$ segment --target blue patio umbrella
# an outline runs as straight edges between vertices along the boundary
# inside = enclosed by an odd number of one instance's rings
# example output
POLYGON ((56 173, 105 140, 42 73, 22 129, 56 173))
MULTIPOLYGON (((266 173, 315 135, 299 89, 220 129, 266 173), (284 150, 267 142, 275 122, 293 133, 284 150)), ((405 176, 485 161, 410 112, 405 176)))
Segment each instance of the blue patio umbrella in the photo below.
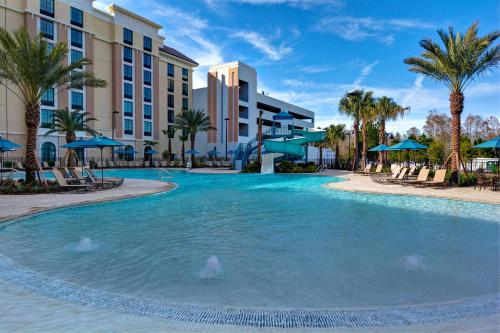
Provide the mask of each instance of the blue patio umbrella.
POLYGON ((144 154, 155 155, 153 154, 158 154, 159 152, 157 150, 151 149, 149 150, 144 152, 144 154))
MULTIPOLYGON (((407 139, 390 147, 386 150, 391 151, 406 151, 408 152, 412 150, 420 150, 427 149, 428 147, 415 141, 410 139, 407 139)), ((410 158, 409 153, 408 155, 408 164, 409 166, 410 158)))
POLYGON ((190 154, 195 155, 199 154, 199 152, 195 150, 189 150, 184 152, 186 153, 184 154, 190 154))
MULTIPOLYGON (((500 148, 500 136, 497 136, 497 137, 482 143, 474 146, 474 148, 485 149, 495 149, 496 154, 500 148)), ((499 159, 497 167, 497 170, 500 174, 500 156, 499 159)))
POLYGON ((114 140, 101 135, 99 135, 87 140, 78 140, 73 142, 69 144, 64 145, 61 147, 68 148, 99 148, 101 152, 101 180, 103 181, 104 177, 103 176, 103 162, 102 164, 103 156, 103 148, 108 147, 120 147, 125 145, 120 142, 114 140))
MULTIPOLYGON (((0 135, 0 165, 2 169, 3 167, 3 156, 4 152, 17 150, 15 149, 21 147, 21 145, 14 143, 6 139, 2 139, 0 135)), ((0 169, 0 179, 3 179, 3 174, 0 169)))
POLYGON ((119 154, 132 154, 130 155, 134 154, 138 153, 138 152, 132 149, 128 150, 129 149, 124 149, 120 148, 115 150, 114 149, 114 153, 119 154))
POLYGON ((368 151, 373 152, 382 152, 387 151, 389 147, 383 144, 381 144, 377 146, 368 150, 368 151))

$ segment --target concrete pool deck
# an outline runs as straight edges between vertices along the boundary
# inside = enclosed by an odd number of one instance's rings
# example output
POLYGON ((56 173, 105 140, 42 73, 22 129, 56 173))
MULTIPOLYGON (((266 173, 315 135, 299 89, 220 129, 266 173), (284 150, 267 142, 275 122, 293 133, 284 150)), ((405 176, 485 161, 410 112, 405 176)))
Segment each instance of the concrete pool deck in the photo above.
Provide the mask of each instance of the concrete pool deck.
POLYGON ((174 184, 157 181, 127 178, 122 185, 122 186, 102 191, 83 193, 66 192, 60 193, 29 195, 0 195, 0 222, 17 217, 46 210, 74 205, 94 203, 117 200, 141 196, 154 194, 170 190, 174 187, 174 184))

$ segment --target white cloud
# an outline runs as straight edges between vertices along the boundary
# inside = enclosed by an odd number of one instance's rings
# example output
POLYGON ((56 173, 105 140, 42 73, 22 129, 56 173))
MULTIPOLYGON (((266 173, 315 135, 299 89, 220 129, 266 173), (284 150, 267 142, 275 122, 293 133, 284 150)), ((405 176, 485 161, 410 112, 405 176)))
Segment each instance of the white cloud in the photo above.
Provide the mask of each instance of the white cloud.
POLYGON ((314 30, 327 33, 331 33, 343 39, 356 42, 365 40, 370 38, 390 46, 395 40, 394 34, 390 31, 398 31, 408 29, 433 29, 437 26, 431 23, 423 21, 411 19, 389 19, 385 20, 368 17, 338 16, 322 18, 314 28, 314 30))
POLYGON ((354 87, 358 88, 361 84, 364 79, 372 72, 374 67, 380 62, 378 60, 372 63, 368 64, 367 64, 364 66, 363 66, 359 75, 355 80, 353 84, 354 87))
POLYGON ((230 35, 233 37, 239 38, 250 44, 265 55, 271 60, 276 61, 283 59, 284 57, 292 52, 292 48, 288 46, 283 42, 278 45, 273 45, 271 40, 258 33, 254 31, 238 31, 230 35))
MULTIPOLYGON (((263 5, 286 5, 300 8, 305 9, 309 9, 318 6, 325 6, 337 8, 340 8, 344 6, 344 2, 341 0, 223 0, 220 2, 231 2, 240 4, 263 5)), ((204 0, 207 5, 211 7, 217 6, 217 2, 214 0, 204 0)))
POLYGON ((110 3, 106 3, 103 1, 99 0, 95 0, 93 3, 93 7, 94 7, 102 11, 104 11, 106 6, 110 3))

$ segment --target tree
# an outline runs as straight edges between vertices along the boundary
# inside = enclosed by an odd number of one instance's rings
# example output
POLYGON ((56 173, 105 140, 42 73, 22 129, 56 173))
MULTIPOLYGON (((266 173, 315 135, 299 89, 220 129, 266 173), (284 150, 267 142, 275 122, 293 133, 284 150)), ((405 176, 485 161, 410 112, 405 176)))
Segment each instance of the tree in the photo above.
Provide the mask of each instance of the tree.
POLYGON ((452 146, 451 165, 454 181, 458 180, 460 157, 461 114, 464 106, 464 91, 467 86, 480 75, 485 74, 497 66, 500 61, 500 45, 492 45, 500 35, 500 31, 494 31, 482 37, 478 37, 478 23, 473 23, 467 30, 465 34, 455 33, 453 28, 449 27, 448 32, 439 29, 438 34, 444 45, 444 49, 437 43, 429 39, 421 40, 420 45, 424 50, 420 57, 410 57, 403 61, 410 66, 409 70, 413 72, 423 74, 443 84, 450 90, 450 109, 452 117, 451 126, 451 142, 452 146))
MULTIPOLYGON (((98 133, 92 128, 88 126, 88 123, 92 121, 96 121, 97 119, 90 116, 90 114, 81 110, 70 111, 67 107, 66 109, 54 110, 54 122, 49 131, 44 134, 47 135, 57 132, 65 133, 66 144, 76 141, 76 132, 86 132, 92 135, 97 135, 98 133)), ((69 148, 64 158, 67 159, 67 166, 73 167, 77 165, 77 157, 75 151, 69 148)))
POLYGON ((343 124, 334 125, 332 124, 326 129, 327 135, 326 133, 327 139, 328 141, 335 151, 335 157, 334 168, 338 168, 340 167, 339 160, 340 150, 339 145, 341 141, 345 140, 346 133, 345 129, 345 125, 343 124))
POLYGON ((12 33, 0 27, 0 81, 25 104, 25 122, 27 130, 26 141, 26 182, 34 182, 38 167, 37 158, 37 136, 40 119, 40 101, 45 92, 55 86, 59 91, 73 88, 92 87, 102 87, 106 86, 106 81, 94 78, 93 73, 79 69, 91 64, 91 60, 84 58, 75 61, 67 65, 65 59, 69 49, 65 43, 57 42, 51 51, 48 47, 48 43, 39 35, 31 38, 24 27, 12 33))
POLYGON ((361 111, 360 113, 362 121, 362 135, 363 139, 362 152, 362 161, 361 165, 363 170, 364 170, 367 164, 367 160, 368 146, 367 141, 368 127, 375 118, 376 114, 375 112, 374 103, 373 92, 369 91, 364 93, 361 101, 361 111))
POLYGON ((355 90, 344 95, 339 102, 339 106, 338 110, 340 114, 347 115, 353 119, 354 139, 354 149, 353 164, 352 169, 353 171, 358 169, 359 157, 359 123, 361 115, 361 103, 363 98, 364 92, 363 90, 355 90))
POLYGON ((417 140, 417 139, 420 135, 420 131, 419 129, 415 127, 411 127, 407 132, 406 134, 407 138, 411 139, 412 140, 417 140))
MULTIPOLYGON (((147 146, 151 146, 153 147, 158 144, 158 142, 153 140, 144 140, 143 145, 146 149, 147 146)), ((153 156, 151 155, 153 154, 146 154, 146 151, 144 151, 144 161, 148 160, 149 161, 152 163, 153 156)))
POLYGON ((181 149, 181 156, 183 164, 185 163, 185 143, 189 138, 187 132, 182 131, 182 134, 178 136, 178 137, 182 144, 181 149))
POLYGON ((194 166, 195 161, 194 157, 195 143, 195 137, 198 132, 206 132, 209 130, 215 130, 217 129, 211 126, 209 117, 205 113, 202 109, 192 109, 185 111, 178 114, 175 120, 175 125, 177 128, 185 131, 187 135, 189 135, 191 146, 191 160, 194 166))
MULTIPOLYGON (((376 119, 379 124, 379 144, 387 145, 386 130, 386 122, 389 120, 395 120, 401 116, 401 117, 411 108, 407 107, 402 107, 392 100, 394 99, 384 96, 377 99, 375 103, 375 107, 376 119)), ((387 156, 387 152, 379 152, 379 163, 386 163, 387 156)))
POLYGON ((172 152, 172 148, 171 141, 175 136, 175 132, 176 130, 174 126, 168 126, 167 130, 162 130, 163 134, 167 135, 168 145, 168 158, 169 162, 171 160, 172 152))

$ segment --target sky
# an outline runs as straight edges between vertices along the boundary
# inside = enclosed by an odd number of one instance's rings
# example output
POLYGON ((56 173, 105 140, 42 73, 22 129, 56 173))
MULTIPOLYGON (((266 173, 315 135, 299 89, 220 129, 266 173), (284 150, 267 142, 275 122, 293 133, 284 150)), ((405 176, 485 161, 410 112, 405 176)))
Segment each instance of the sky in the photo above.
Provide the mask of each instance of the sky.
MULTIPOLYGON (((194 88, 206 87, 206 74, 210 65, 239 60, 256 68, 258 75, 258 91, 264 90, 269 95, 315 111, 317 126, 325 127, 331 124, 345 123, 350 127, 351 121, 338 113, 338 101, 345 92, 358 88, 374 91, 375 97, 390 96, 401 105, 411 107, 410 113, 402 119, 387 124, 388 131, 405 133, 410 127, 422 128, 428 111, 434 109, 449 114, 448 90, 441 84, 409 71, 402 59, 421 54, 419 41, 424 38, 438 39, 437 30, 453 26, 456 31, 465 31, 472 22, 479 21, 480 36, 500 28, 499 16, 500 6, 498 0, 469 1, 465 0, 374 1, 352 0, 114 0, 117 4, 162 25, 161 35, 165 37, 165 44, 175 48, 197 61, 200 65, 194 72, 194 88)), ((500 72, 498 69, 472 83, 465 91, 464 117, 470 113, 487 117, 493 115, 500 117, 500 72)), ((110 3, 105 0, 96 0, 94 6, 101 9, 110 3)))

